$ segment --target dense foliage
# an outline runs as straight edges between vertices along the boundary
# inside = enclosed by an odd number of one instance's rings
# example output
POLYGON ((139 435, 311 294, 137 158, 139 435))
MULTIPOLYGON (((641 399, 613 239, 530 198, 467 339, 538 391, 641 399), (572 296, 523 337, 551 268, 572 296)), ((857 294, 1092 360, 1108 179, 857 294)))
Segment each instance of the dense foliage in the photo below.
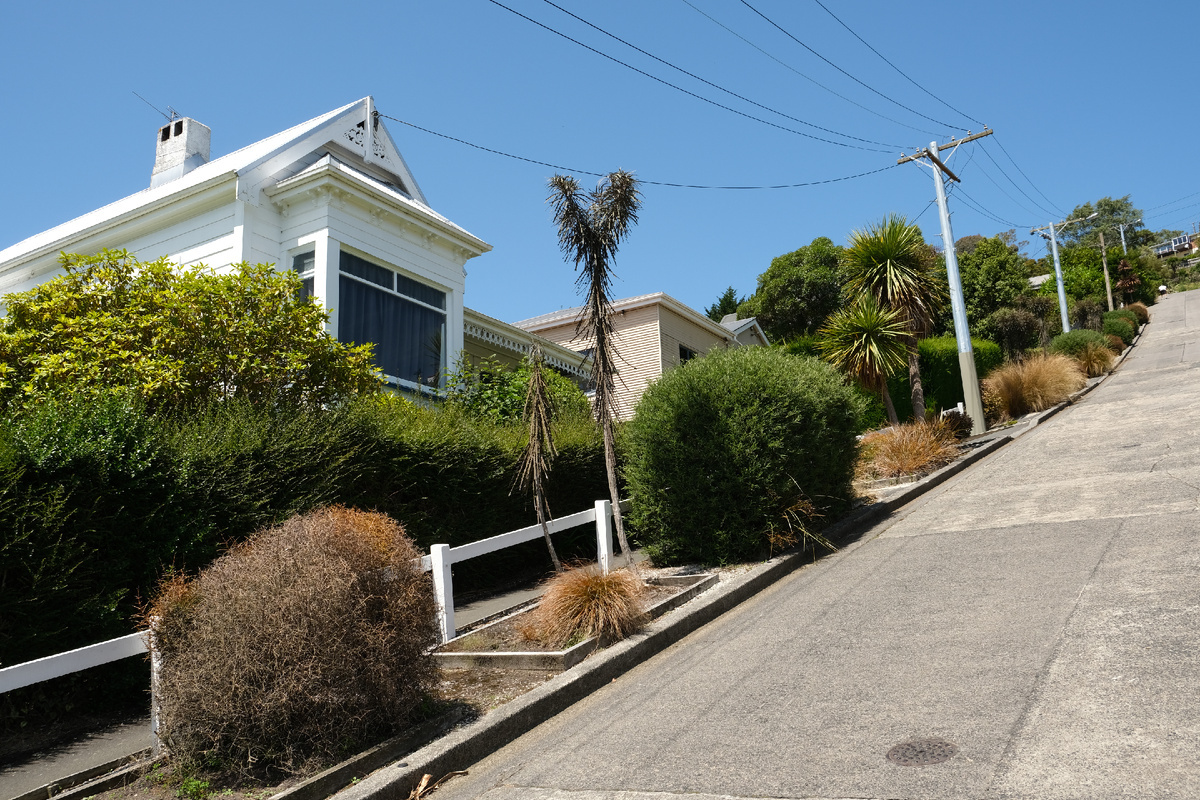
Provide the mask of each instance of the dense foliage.
MULTIPOLYGON (((950 336, 924 338, 919 344, 919 354, 922 378, 924 385, 927 411, 939 411, 956 407, 958 403, 965 402, 956 339, 950 336)), ((1002 363, 1005 358, 999 345, 986 339, 972 338, 972 345, 977 376, 983 377, 1002 363)), ((907 378, 903 375, 896 375, 889 382, 898 413, 903 417, 911 415, 911 404, 908 400, 907 378)))
MULTIPOLYGON (((474 416, 486 416, 497 421, 519 421, 522 416, 532 370, 527 358, 515 369, 510 369, 493 356, 477 361, 462 359, 455 371, 449 374, 446 381, 447 403, 474 416)), ((570 379, 550 369, 544 369, 543 374, 555 417, 586 416, 590 414, 590 406, 586 396, 570 379)))
POLYGON ((961 254, 958 261, 967 316, 973 328, 1000 309, 1012 306, 1019 295, 1028 289, 1029 266, 1026 259, 1021 256, 1016 246, 1008 244, 999 237, 977 241, 969 251, 961 254))
POLYGON ((771 341, 784 341, 814 333, 841 304, 844 278, 839 264, 844 250, 825 237, 818 237, 806 246, 773 259, 767 270, 760 275, 755 294, 736 309, 741 318, 756 317, 771 341))
POLYGON ((861 401, 833 368, 815 359, 793 357, 776 348, 743 348, 715 351, 668 372, 644 394, 625 433, 628 484, 635 501, 631 515, 639 540, 657 563, 725 563, 763 558, 777 542, 787 541, 801 521, 811 523, 812 514, 833 518, 849 507, 861 401))
POLYGON ((323 330, 328 315, 310 299, 301 299, 298 276, 263 265, 237 264, 230 272, 216 273, 202 267, 182 269, 164 259, 142 263, 124 251, 105 251, 93 256, 62 255, 65 274, 27 291, 4 296, 6 315, 0 323, 0 405, 25 406, 73 394, 96 396, 119 390, 153 409, 200 406, 211 401, 236 398, 259 403, 320 406, 379 389, 369 346, 347 346, 336 341, 323 330))

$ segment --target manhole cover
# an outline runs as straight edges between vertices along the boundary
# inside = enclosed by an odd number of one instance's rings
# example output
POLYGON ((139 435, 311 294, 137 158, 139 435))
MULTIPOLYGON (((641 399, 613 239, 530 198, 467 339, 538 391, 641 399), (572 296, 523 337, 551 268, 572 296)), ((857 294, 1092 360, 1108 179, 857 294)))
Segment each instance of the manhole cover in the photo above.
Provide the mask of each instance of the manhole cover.
POLYGON ((956 755, 958 751, 957 746, 951 742, 938 738, 928 738, 901 743, 889 750, 886 757, 889 761, 902 766, 920 766, 936 764, 944 762, 956 755))

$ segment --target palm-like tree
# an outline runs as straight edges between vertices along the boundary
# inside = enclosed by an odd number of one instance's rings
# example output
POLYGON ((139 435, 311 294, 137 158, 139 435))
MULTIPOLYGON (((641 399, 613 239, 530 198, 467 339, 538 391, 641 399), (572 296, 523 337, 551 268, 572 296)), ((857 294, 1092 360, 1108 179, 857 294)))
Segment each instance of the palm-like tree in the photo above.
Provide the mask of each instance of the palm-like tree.
POLYGON ((577 336, 593 341, 593 362, 591 378, 594 389, 593 411, 602 428, 608 479, 616 529, 621 548, 632 564, 632 556, 624 530, 617 484, 614 424, 616 395, 615 382, 617 354, 613 344, 612 303, 611 293, 612 263, 620 243, 637 220, 640 198, 636 180, 630 173, 620 170, 607 175, 593 192, 585 192, 572 176, 555 175, 549 182, 551 192, 548 202, 552 204, 560 246, 565 256, 574 262, 577 272, 577 286, 586 292, 584 312, 577 326, 577 336))
POLYGON ((947 291, 934 275, 929 251, 917 226, 908 223, 902 215, 888 215, 880 222, 852 232, 844 258, 848 289, 870 294, 883 306, 899 313, 907 330, 907 353, 914 418, 923 419, 925 406, 919 368, 918 339, 928 332, 936 315, 946 302, 947 291))
POLYGON ((522 490, 531 491, 535 505, 537 517, 556 573, 561 573, 563 568, 552 541, 547 522, 549 511, 545 493, 545 479, 549 472, 552 460, 558 454, 551 433, 551 419, 553 415, 553 403, 548 391, 543 371, 544 365, 540 346, 535 342, 531 347, 529 356, 530 372, 524 408, 524 417, 528 427, 528 441, 518 465, 517 484, 522 490))
POLYGON ((865 388, 881 395, 891 424, 898 425, 899 421, 887 387, 887 378, 903 368, 907 359, 909 333, 904 317, 900 312, 882 307, 873 294, 861 293, 854 303, 832 314, 818 333, 818 346, 826 360, 858 382, 865 388))

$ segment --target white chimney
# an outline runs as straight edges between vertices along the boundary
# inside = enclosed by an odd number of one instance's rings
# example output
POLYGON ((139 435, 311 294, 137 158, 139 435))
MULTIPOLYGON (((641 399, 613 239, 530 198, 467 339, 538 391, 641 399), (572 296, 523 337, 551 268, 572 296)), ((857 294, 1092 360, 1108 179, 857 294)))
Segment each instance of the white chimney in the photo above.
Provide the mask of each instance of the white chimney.
POLYGON ((181 177, 209 161, 211 132, 208 127, 191 118, 174 119, 157 132, 156 157, 152 175, 151 188, 156 187, 181 177))

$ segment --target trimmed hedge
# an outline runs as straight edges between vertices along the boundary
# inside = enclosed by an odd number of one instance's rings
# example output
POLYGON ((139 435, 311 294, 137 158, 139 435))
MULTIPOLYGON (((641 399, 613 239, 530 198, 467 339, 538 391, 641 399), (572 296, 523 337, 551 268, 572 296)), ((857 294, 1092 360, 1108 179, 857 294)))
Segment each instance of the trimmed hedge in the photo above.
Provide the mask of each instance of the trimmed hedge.
POLYGON ((807 502, 815 513, 831 520, 849 507, 861 402, 835 369, 817 359, 792 356, 776 348, 741 348, 713 352, 668 372, 643 395, 623 435, 628 485, 635 502, 629 519, 638 542, 644 546, 656 564, 700 563, 717 564, 761 559, 787 537, 786 509, 802 509, 807 502))
MULTIPOLYGON (((334 503, 384 512, 403 523, 422 549, 434 543, 460 544, 529 525, 537 519, 529 498, 510 493, 524 439, 522 425, 496 423, 383 395, 334 410, 307 409, 269 410, 231 401, 179 418, 151 417, 126 399, 111 398, 46 405, 34 413, 0 421, 0 665, 14 664, 130 633, 139 602, 151 597, 160 579, 173 570, 192 573, 254 531, 319 506, 334 503)), ((587 417, 568 417, 553 423, 559 454, 546 486, 552 512, 560 516, 587 508, 607 495, 602 440, 587 417)), ((541 540, 455 566, 456 591, 462 592, 539 576, 552 568, 541 540)), ((5 695, 0 708, 6 730, 44 696, 52 701, 57 691, 48 684, 5 695)), ((594 533, 586 527, 556 536, 559 553, 566 559, 594 552, 594 533)))
POLYGON ((1106 335, 1114 335, 1120 337, 1124 344, 1127 346, 1131 344, 1136 334, 1137 330, 1136 324, 1132 322, 1128 319, 1120 316, 1115 316, 1115 312, 1109 312, 1105 317, 1103 324, 1102 333, 1106 335))
MULTIPOLYGON (((959 367, 957 341, 953 336, 928 337, 919 342, 919 364, 927 408, 942 410, 956 407, 958 403, 964 402, 961 372, 959 367)), ((1004 355, 999 345, 989 340, 972 337, 972 343, 977 376, 981 379, 1004 362, 1004 355)), ((912 417, 911 392, 907 372, 889 378, 888 385, 898 416, 903 420, 912 417)))

